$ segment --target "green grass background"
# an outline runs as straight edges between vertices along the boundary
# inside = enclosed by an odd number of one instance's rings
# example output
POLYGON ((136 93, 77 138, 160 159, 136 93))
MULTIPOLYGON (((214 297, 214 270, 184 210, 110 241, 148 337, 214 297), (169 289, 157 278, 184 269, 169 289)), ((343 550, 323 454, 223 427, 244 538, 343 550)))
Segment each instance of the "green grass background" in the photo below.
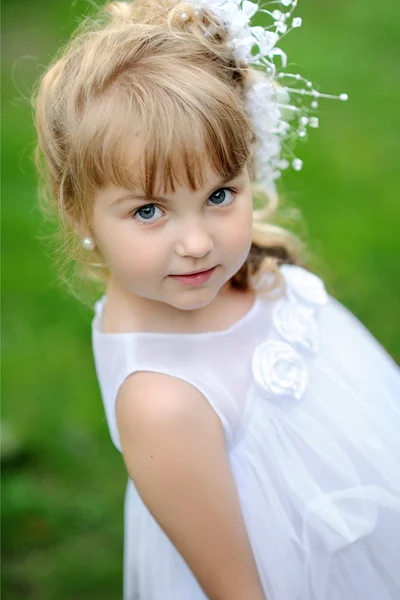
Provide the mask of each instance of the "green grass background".
MULTIPOLYGON (((47 600, 116 599, 121 597, 122 559, 122 517, 125 471, 120 455, 111 446, 93 366, 90 343, 91 313, 60 289, 50 256, 40 240, 41 217, 37 209, 35 176, 31 158, 34 142, 31 109, 26 99, 38 74, 90 6, 84 2, 3 0, 2 113, 2 346, 3 350, 2 421, 11 425, 27 453, 18 463, 6 462, 3 468, 2 501, 3 599, 47 600)), ((299 144, 297 154, 305 161, 302 173, 287 173, 280 186, 289 203, 302 209, 309 246, 314 255, 314 263, 327 282, 329 291, 351 309, 399 362, 400 354, 398 315, 400 291, 398 265, 399 257, 398 159, 399 151, 398 4, 389 0, 377 2, 362 0, 300 0, 295 16, 303 16, 303 27, 288 36, 284 45, 294 72, 299 71, 326 93, 348 92, 349 103, 325 100, 320 103, 320 130, 311 130, 308 144, 299 144)))

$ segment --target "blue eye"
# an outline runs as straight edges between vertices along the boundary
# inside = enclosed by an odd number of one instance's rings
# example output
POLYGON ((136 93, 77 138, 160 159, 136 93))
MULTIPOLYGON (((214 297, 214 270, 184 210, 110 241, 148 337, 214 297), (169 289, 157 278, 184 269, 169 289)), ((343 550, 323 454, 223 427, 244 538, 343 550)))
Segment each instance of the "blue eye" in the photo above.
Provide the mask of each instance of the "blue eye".
MULTIPOLYGON (((162 213, 161 209, 157 205, 153 204, 148 204, 143 206, 136 210, 133 214, 133 218, 140 224, 151 224, 157 221, 157 219, 153 219, 157 210, 158 210, 162 213), (142 219, 140 220, 136 219, 138 215, 142 219)), ((220 188, 213 193, 208 199, 215 201, 214 206, 220 206, 223 208, 232 204, 235 195, 235 191, 230 188, 220 188)))
POLYGON ((139 221, 137 222, 141 223, 151 223, 154 221, 150 220, 153 217, 156 210, 161 210, 156 205, 152 204, 148 204, 148 205, 143 206, 134 212, 133 216, 137 221, 136 216, 139 215, 143 219, 145 220, 139 221))
POLYGON ((232 189, 228 188, 220 188, 209 197, 210 200, 214 198, 217 202, 217 206, 222 205, 222 204, 228 197, 229 202, 223 206, 231 205, 229 204, 231 204, 233 200, 234 192, 232 189))

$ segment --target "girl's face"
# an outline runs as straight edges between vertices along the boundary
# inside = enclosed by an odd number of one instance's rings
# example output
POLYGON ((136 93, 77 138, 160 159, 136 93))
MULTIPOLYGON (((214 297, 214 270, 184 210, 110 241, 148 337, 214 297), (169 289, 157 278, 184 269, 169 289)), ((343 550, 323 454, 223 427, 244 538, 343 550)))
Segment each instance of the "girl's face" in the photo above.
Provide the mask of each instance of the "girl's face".
POLYGON ((93 213, 93 234, 98 248, 118 285, 135 295, 164 303, 181 310, 191 310, 205 307, 216 297, 219 291, 243 265, 248 255, 252 240, 252 193, 248 172, 246 166, 236 178, 225 183, 209 168, 203 189, 193 192, 187 187, 177 187, 175 193, 145 200, 142 190, 131 192, 123 188, 109 187, 102 189, 95 198, 93 213), (216 267, 211 277, 204 283, 194 286, 187 286, 171 275, 183 274, 212 268, 216 267))

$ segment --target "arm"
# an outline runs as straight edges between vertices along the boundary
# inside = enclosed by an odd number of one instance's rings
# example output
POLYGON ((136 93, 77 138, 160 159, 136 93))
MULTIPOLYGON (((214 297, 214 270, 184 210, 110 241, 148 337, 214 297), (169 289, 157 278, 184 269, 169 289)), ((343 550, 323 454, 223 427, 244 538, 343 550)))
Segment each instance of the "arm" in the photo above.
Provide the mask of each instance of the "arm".
POLYGON ((201 393, 189 384, 178 379, 157 373, 139 372, 128 378, 120 389, 117 400, 116 412, 124 459, 129 474, 149 510, 185 560, 210 600, 265 600, 242 515, 235 484, 226 453, 223 429, 219 418, 201 393))

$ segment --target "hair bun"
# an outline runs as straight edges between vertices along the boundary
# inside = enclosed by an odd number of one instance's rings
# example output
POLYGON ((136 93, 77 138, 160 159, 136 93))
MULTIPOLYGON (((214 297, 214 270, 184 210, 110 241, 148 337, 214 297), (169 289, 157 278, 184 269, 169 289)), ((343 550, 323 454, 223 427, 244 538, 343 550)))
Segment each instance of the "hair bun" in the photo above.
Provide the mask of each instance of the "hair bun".
POLYGON ((114 1, 104 6, 104 12, 109 13, 107 14, 111 15, 113 21, 127 20, 132 17, 133 10, 133 6, 132 2, 118 1, 114 1))

